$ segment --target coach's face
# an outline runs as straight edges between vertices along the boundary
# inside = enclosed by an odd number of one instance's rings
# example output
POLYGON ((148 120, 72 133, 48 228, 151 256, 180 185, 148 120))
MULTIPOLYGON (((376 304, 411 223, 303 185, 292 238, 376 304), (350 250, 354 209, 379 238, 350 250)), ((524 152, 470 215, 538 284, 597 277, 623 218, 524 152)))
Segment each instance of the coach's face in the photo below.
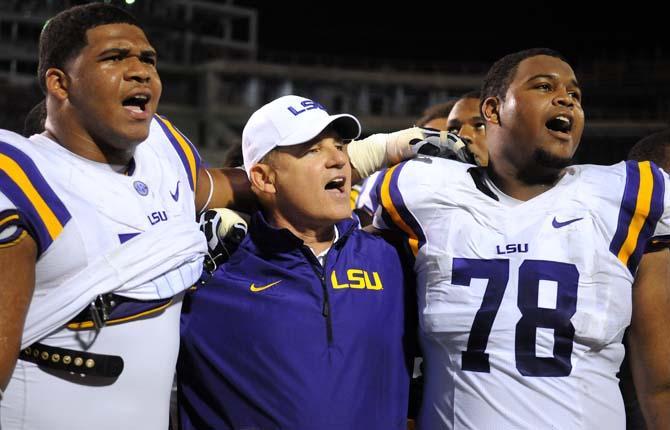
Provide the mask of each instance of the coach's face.
POLYGON ((351 168, 342 140, 335 131, 328 129, 314 139, 302 144, 276 148, 273 152, 269 164, 271 168, 271 179, 274 192, 272 205, 279 216, 295 226, 318 228, 329 226, 352 215, 349 200, 351 188, 351 168))
POLYGON ((89 29, 86 34, 88 43, 75 58, 66 67, 65 73, 69 76, 68 101, 72 107, 82 128, 96 143, 122 150, 133 148, 148 137, 150 122, 155 112, 162 90, 161 82, 156 69, 156 53, 139 27, 127 24, 108 24, 89 29))

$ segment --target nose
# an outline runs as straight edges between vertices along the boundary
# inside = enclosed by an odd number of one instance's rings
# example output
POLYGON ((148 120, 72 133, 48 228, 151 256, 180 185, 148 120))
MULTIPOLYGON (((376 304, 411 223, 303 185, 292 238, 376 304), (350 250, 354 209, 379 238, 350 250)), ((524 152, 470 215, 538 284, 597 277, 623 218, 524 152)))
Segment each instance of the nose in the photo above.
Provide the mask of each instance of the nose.
POLYGON ((348 157, 345 151, 342 147, 334 145, 328 145, 328 151, 327 168, 341 168, 346 165, 349 161, 348 157))
POLYGON ((474 130, 470 127, 469 127, 465 125, 459 129, 458 134, 458 135, 463 141, 466 145, 470 145, 471 144, 474 137, 474 130))
POLYGON ((567 88, 563 85, 557 92, 553 103, 561 106, 570 107, 574 106, 574 101, 568 92, 567 88))
POLYGON ((126 70, 125 76, 127 80, 132 80, 143 83, 146 83, 150 81, 152 74, 150 65, 143 62, 137 57, 132 56, 126 59, 128 66, 126 70))

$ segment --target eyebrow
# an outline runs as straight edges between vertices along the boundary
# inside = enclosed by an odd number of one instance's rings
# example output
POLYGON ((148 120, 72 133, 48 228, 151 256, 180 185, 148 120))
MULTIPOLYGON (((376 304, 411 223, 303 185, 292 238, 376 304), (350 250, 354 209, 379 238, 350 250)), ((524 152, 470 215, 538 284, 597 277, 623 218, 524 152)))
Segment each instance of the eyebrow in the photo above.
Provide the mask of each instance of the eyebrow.
MULTIPOLYGON (((130 53, 131 49, 127 48, 110 48, 101 52, 97 57, 103 57, 103 56, 112 54, 127 55, 130 53)), ((147 57, 157 57, 157 52, 152 49, 148 49, 140 51, 140 57, 146 58, 147 57)))
MULTIPOLYGON (((526 81, 529 82, 541 78, 548 79, 555 81, 559 79, 556 75, 546 74, 540 74, 533 76, 526 81)), ((581 89, 580 85, 576 79, 571 79, 570 83, 579 89, 581 89)))

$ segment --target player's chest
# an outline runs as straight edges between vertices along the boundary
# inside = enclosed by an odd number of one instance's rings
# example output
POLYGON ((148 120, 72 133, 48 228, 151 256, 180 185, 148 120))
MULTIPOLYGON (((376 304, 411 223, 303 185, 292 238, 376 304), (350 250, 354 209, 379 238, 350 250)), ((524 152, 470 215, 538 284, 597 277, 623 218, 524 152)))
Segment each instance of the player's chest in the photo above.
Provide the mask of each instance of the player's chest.
MULTIPOLYGON (((611 220, 593 209, 596 205, 566 198, 542 205, 520 205, 511 209, 492 204, 472 217, 465 208, 452 210, 442 228, 434 229, 425 248, 417 259, 417 269, 420 279, 420 297, 425 301, 423 321, 428 332, 495 333, 490 342, 519 342, 531 348, 536 339, 546 339, 549 350, 554 346, 555 332, 568 339, 587 344, 605 344, 619 333, 628 323, 630 315, 630 276, 626 269, 609 250, 613 228, 611 220)), ((466 343, 468 336, 457 338, 466 343)))
POLYGON ((133 171, 126 175, 98 169, 86 164, 74 167, 68 177, 56 183, 57 191, 75 221, 80 232, 94 248, 105 249, 115 246, 146 230, 152 226, 178 216, 193 212, 193 195, 188 183, 181 176, 179 171, 159 159, 153 160, 143 157, 139 158, 133 171))
POLYGON ((513 206, 508 206, 487 197, 468 203, 437 205, 433 213, 433 218, 424 223, 428 245, 427 254, 454 257, 475 257, 485 259, 502 259, 519 261, 537 259, 560 262, 570 262, 585 270, 592 270, 596 264, 595 260, 608 250, 614 227, 610 216, 603 216, 601 208, 594 209, 594 204, 575 198, 565 193, 513 206))

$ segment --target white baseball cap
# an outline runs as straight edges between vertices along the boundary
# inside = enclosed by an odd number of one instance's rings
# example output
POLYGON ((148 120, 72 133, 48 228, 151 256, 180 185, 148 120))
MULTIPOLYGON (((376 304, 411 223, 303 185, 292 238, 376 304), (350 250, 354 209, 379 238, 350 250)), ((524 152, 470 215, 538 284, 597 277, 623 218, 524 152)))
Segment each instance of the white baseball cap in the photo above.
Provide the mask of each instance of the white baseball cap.
POLYGON ((343 140, 354 140, 361 134, 361 127, 359 122, 354 116, 347 114, 329 115, 322 105, 309 99, 293 95, 288 95, 279 98, 263 106, 253 113, 244 128, 242 135, 242 148, 245 172, 249 175, 251 168, 273 149, 278 146, 289 146, 304 143, 318 136, 325 128, 332 125, 343 140))

